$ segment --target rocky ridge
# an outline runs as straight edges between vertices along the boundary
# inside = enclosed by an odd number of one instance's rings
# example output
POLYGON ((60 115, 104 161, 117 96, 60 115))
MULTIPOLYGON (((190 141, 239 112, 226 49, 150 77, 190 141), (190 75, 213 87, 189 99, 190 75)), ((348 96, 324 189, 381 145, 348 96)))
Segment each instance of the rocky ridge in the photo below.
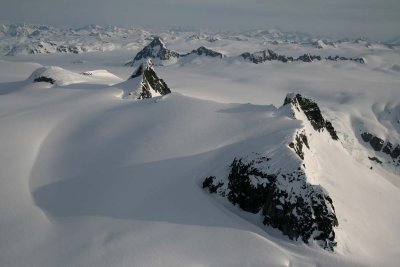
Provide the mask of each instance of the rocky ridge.
POLYGON ((177 59, 187 57, 192 55, 199 56, 205 56, 215 58, 222 58, 226 56, 211 49, 202 46, 186 54, 181 54, 177 52, 171 50, 167 48, 165 44, 160 37, 154 37, 154 39, 147 45, 135 55, 134 59, 125 64, 127 66, 135 66, 139 64, 148 59, 152 59, 157 65, 163 65, 177 62, 177 59))
POLYGON ((324 60, 329 61, 351 61, 362 64, 366 63, 365 59, 361 58, 349 58, 337 55, 333 57, 334 56, 323 57, 318 55, 304 54, 296 58, 291 56, 281 55, 269 49, 267 50, 251 53, 247 52, 240 55, 240 57, 246 60, 256 64, 262 63, 268 61, 279 61, 284 63, 293 62, 302 62, 311 63, 311 62, 324 60))
POLYGON ((325 129, 329 132, 329 137, 334 140, 338 139, 331 122, 327 127, 327 122, 322 115, 317 104, 312 100, 297 94, 289 94, 285 99, 284 104, 279 111, 277 116, 288 116, 293 119, 306 120, 311 127, 305 126, 295 131, 289 144, 274 148, 264 153, 253 153, 249 155, 238 156, 228 165, 229 173, 227 177, 218 177, 211 175, 205 178, 202 185, 209 193, 215 193, 245 211, 256 214, 260 214, 263 224, 276 228, 291 239, 300 240, 306 243, 312 242, 329 251, 333 251, 336 245, 334 227, 339 226, 332 200, 327 192, 322 186, 308 182, 311 174, 307 173, 306 166, 308 162, 305 156, 312 147, 307 132, 313 131, 322 134, 325 129), (298 157, 282 157, 282 155, 295 153, 298 157))

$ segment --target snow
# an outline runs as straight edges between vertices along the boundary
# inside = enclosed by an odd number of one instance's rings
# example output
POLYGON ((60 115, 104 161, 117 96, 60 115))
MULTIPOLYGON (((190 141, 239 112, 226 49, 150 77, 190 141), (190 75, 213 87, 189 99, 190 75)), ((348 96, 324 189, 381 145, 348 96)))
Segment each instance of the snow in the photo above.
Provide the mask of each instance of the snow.
MULTIPOLYGON (((0 58, 0 207, 0 266, 309 266, 397 266, 400 259, 399 225, 400 221, 400 179, 398 173, 378 167, 370 168, 371 149, 361 144, 358 136, 360 129, 366 129, 394 143, 399 143, 399 127, 400 79, 392 67, 399 62, 400 54, 396 49, 377 48, 373 50, 351 42, 316 50, 328 55, 365 56, 368 63, 364 65, 348 62, 285 63, 269 62, 257 65, 245 62, 203 58, 183 64, 173 64, 155 69, 172 89, 173 94, 144 100, 121 99, 122 88, 116 86, 134 71, 122 64, 132 56, 132 50, 119 50, 101 53, 24 55, 0 58), (222 199, 210 195, 201 188, 202 180, 211 173, 224 174, 235 156, 268 151, 276 157, 271 168, 281 169, 285 160, 289 169, 296 160, 287 146, 296 131, 303 130, 308 134, 311 149, 305 152, 306 171, 311 183, 322 185, 332 199, 339 222, 336 232, 338 247, 333 253, 289 239, 276 230, 262 225, 258 217, 240 210, 222 199), (279 108, 288 92, 300 93, 317 101, 325 117, 331 121, 338 133, 340 141, 330 140, 327 132, 317 133, 307 123, 289 117, 288 111, 279 108), (33 83, 29 78, 31 74, 55 76, 57 84, 33 83), (83 64, 73 64, 79 59, 83 64)), ((250 52, 258 51, 261 45, 249 32, 246 42, 223 38, 207 44, 211 49, 233 55, 252 48, 250 52)), ((190 51, 202 45, 207 39, 166 38, 169 49, 190 51)), ((279 49, 299 56, 307 48, 294 44, 282 43, 279 49)))

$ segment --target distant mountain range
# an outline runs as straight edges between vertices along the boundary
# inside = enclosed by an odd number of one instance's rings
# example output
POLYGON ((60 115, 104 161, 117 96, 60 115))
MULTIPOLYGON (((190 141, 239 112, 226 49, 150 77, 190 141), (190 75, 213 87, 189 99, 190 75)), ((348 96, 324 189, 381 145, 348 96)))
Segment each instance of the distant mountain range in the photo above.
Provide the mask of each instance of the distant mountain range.
MULTIPOLYGON (((151 59, 158 65, 167 65, 175 63, 181 58, 184 58, 202 56, 221 59, 226 58, 226 55, 203 46, 193 50, 189 53, 184 54, 168 49, 160 37, 154 37, 154 39, 141 50, 136 55, 134 58, 125 64, 127 66, 135 66, 141 64, 146 60, 151 59)), ((281 55, 269 49, 267 50, 251 53, 247 52, 240 54, 242 55, 230 57, 233 59, 242 59, 257 64, 269 61, 279 61, 284 63, 293 62, 304 62, 308 63, 316 61, 326 60, 331 61, 353 61, 364 65, 366 61, 363 57, 356 58, 340 56, 337 55, 324 57, 319 55, 312 55, 308 53, 297 57, 281 55)))
POLYGON ((162 35, 163 39, 170 41, 199 42, 209 44, 215 46, 222 42, 257 42, 261 45, 296 45, 304 47, 322 49, 334 49, 342 44, 372 48, 379 46, 383 46, 389 49, 400 45, 398 38, 395 38, 385 43, 371 42, 364 39, 348 40, 331 40, 314 38, 308 35, 300 33, 286 33, 276 29, 270 30, 259 30, 240 32, 236 33, 228 32, 197 31, 181 29, 146 29, 135 27, 120 27, 110 26, 104 27, 96 25, 91 25, 79 28, 59 28, 37 25, 12 23, 0 25, 0 54, 9 56, 29 54, 80 53, 102 51, 110 51, 120 49, 137 49, 141 47, 155 36, 162 35))

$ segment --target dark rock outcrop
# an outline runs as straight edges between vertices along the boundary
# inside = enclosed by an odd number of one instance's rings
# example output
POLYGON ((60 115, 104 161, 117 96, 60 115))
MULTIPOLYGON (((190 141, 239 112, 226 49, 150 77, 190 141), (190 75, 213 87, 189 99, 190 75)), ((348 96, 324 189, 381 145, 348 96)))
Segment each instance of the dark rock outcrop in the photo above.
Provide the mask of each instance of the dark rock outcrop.
MULTIPOLYGON (((361 132, 361 139, 366 143, 368 143, 375 152, 379 152, 384 154, 390 157, 391 160, 386 163, 392 164, 394 167, 400 166, 400 144, 394 145, 390 142, 389 141, 385 141, 382 139, 371 133, 367 132, 363 132, 362 134, 361 132)), ((379 162, 369 157, 370 160, 373 160, 381 164, 384 163, 381 161, 379 162)))
POLYGON ((130 86, 125 90, 123 98, 134 97, 132 98, 141 99, 150 98, 154 96, 153 93, 161 95, 165 95, 171 93, 170 89, 163 79, 159 78, 154 70, 153 65, 151 60, 149 59, 146 64, 142 63, 133 73, 124 84, 125 87, 130 86))
POLYGON ((318 56, 309 54, 305 54, 300 56, 295 60, 298 61, 307 62, 320 61, 322 60, 321 56, 318 56))
POLYGON ((381 139, 375 136, 369 141, 369 142, 372 148, 376 151, 381 151, 382 147, 383 147, 384 141, 381 139))
POLYGON ((365 58, 348 58, 341 56, 336 55, 335 57, 329 56, 325 58, 326 60, 331 61, 353 61, 360 64, 364 64, 366 63, 364 59, 365 58))
POLYGON ((365 132, 361 134, 361 138, 362 138, 364 142, 369 142, 373 137, 373 135, 371 133, 365 132))
POLYGON ((310 148, 309 146, 307 137, 305 133, 303 131, 302 133, 298 133, 296 134, 294 142, 291 142, 289 145, 290 149, 291 147, 301 159, 304 160, 303 144, 304 145, 309 149, 310 148))
POLYGON ((307 243, 311 240, 315 240, 323 248, 332 251, 336 245, 334 227, 339 225, 335 214, 335 210, 331 199, 323 188, 317 185, 312 185, 306 182, 306 174, 299 168, 291 173, 268 173, 269 168, 268 163, 271 159, 267 157, 259 157, 253 160, 241 159, 234 159, 230 166, 230 172, 228 178, 227 190, 222 189, 224 184, 212 176, 205 179, 203 184, 203 188, 208 188, 211 194, 215 192, 227 197, 232 204, 237 205, 244 210, 255 214, 261 211, 264 224, 271 226, 280 230, 291 239, 300 239, 307 243))
POLYGON ((394 159, 395 158, 399 158, 400 156, 400 145, 397 145, 395 149, 393 149, 393 150, 390 155, 392 155, 390 156, 394 159))
POLYGON ((267 61, 274 61, 289 62, 294 61, 293 57, 289 57, 282 55, 280 55, 268 49, 263 51, 252 53, 247 52, 240 55, 243 59, 248 60, 256 64, 258 64, 267 61))
POLYGON ((150 58, 154 59, 156 58, 160 60, 169 60, 175 58, 179 58, 180 54, 174 51, 167 49, 160 37, 154 37, 154 39, 146 46, 143 49, 137 53, 133 60, 125 64, 125 65, 129 66, 133 66, 138 62, 142 62, 142 61, 150 58))
POLYGON ((223 183, 221 182, 217 182, 219 183, 214 184, 214 182, 216 178, 215 176, 208 176, 203 182, 202 187, 204 188, 208 188, 210 194, 211 193, 216 193, 219 188, 223 186, 223 183))
POLYGON ((46 82, 52 84, 56 83, 55 82, 55 80, 51 78, 43 76, 41 76, 36 78, 32 81, 35 82, 46 82))
POLYGON ((180 55, 183 57, 190 55, 206 56, 210 57, 214 57, 221 58, 226 57, 223 54, 210 49, 203 46, 202 46, 197 49, 193 50, 189 53, 184 55, 180 55))
POLYGON ((292 104, 298 111, 303 111, 309 121, 314 129, 319 132, 323 131, 325 128, 329 133, 334 141, 339 139, 335 130, 331 122, 327 120, 325 120, 316 102, 299 94, 291 95, 287 95, 284 101, 284 105, 292 104))
POLYGON ((367 157, 372 161, 374 161, 380 164, 384 163, 376 157, 367 157))
POLYGON ((253 63, 257 64, 268 61, 278 61, 286 63, 291 62, 300 62, 311 63, 311 62, 324 60, 331 61, 353 61, 361 64, 365 64, 365 60, 362 58, 349 58, 336 56, 334 57, 331 56, 324 58, 318 55, 304 54, 296 58, 290 56, 280 55, 273 51, 268 49, 268 50, 261 51, 253 53, 246 52, 240 55, 243 59, 253 62, 253 63))

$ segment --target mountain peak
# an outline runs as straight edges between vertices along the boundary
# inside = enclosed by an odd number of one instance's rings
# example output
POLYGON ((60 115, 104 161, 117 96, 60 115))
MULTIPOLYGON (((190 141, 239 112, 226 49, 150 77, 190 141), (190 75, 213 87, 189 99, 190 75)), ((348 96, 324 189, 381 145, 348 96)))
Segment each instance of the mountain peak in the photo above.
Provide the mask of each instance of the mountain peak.
MULTIPOLYGON (((153 38, 153 40, 140 51, 137 53, 133 60, 125 64, 125 65, 130 66, 134 66, 138 62, 142 62, 146 59, 150 58, 152 59, 156 59, 160 61, 166 61, 176 59, 180 57, 180 54, 174 51, 168 49, 165 44, 161 39, 161 38, 157 36, 153 38)), ((164 65, 160 62, 158 63, 161 63, 156 65, 164 65)))
POLYGON ((186 55, 190 55, 193 54, 201 56, 216 57, 222 58, 226 56, 221 53, 217 52, 204 46, 200 46, 200 47, 194 50, 188 54, 186 55))
POLYGON ((122 98, 129 98, 142 99, 165 95, 171 93, 171 91, 168 86, 163 79, 159 78, 155 71, 153 67, 154 65, 151 59, 147 59, 146 61, 141 63, 132 74, 127 81, 121 84, 124 90, 122 98))

